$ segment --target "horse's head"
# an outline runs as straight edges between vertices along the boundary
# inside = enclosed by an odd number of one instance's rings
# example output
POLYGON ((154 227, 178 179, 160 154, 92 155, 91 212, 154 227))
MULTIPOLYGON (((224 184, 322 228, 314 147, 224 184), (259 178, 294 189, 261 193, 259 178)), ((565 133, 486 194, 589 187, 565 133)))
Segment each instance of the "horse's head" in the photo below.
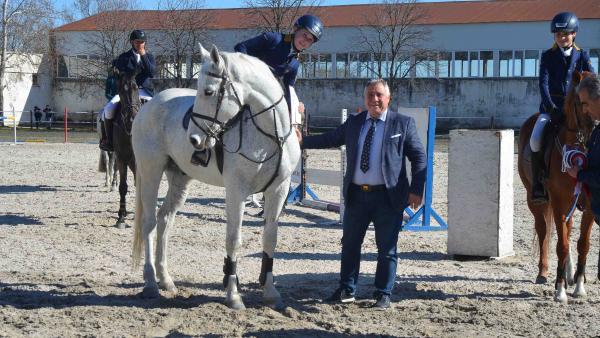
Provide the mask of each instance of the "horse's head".
POLYGON ((216 46, 213 45, 210 53, 200 45, 200 52, 201 56, 200 60, 201 66, 198 78, 196 98, 194 104, 194 111, 191 119, 193 123, 188 129, 188 138, 194 147, 200 150, 213 147, 215 145, 220 133, 225 130, 226 123, 240 111, 243 105, 240 97, 233 84, 233 80, 227 66, 226 61, 220 53, 216 46))
POLYGON ((118 91, 121 105, 120 114, 123 122, 128 132, 131 131, 132 124, 135 117, 141 106, 141 101, 139 95, 139 90, 135 78, 138 72, 117 72, 118 78, 118 91))
POLYGON ((593 121, 591 117, 584 113, 576 90, 581 80, 592 75, 592 73, 585 71, 581 73, 575 70, 572 77, 572 85, 566 97, 564 109, 566 118, 566 124, 568 129, 577 133, 577 142, 584 144, 588 139, 594 127, 593 121))

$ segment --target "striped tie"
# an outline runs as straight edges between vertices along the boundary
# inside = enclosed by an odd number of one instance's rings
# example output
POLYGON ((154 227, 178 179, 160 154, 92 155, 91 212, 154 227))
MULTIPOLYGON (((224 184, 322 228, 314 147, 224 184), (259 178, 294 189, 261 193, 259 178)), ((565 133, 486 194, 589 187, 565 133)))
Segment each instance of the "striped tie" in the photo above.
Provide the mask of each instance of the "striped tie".
POLYGON ((370 150, 373 137, 375 130, 375 125, 377 120, 370 118, 371 124, 364 141, 361 157, 360 168, 363 173, 366 173, 369 169, 369 164, 370 150))

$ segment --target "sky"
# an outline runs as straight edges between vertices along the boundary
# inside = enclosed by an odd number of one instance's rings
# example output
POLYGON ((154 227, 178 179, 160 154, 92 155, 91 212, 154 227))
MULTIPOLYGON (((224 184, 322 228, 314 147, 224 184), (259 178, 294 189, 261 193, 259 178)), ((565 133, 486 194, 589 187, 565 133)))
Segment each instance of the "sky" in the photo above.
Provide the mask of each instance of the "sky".
MULTIPOLYGON (((235 8, 244 7, 244 1, 236 0, 205 0, 205 8, 235 8)), ((321 0, 321 5, 343 5, 356 4, 371 3, 375 1, 363 0, 321 0)), ((143 9, 155 9, 159 0, 138 0, 143 9)), ((74 0, 55 0, 56 7, 59 9, 71 7, 74 0)), ((460 1, 470 1, 468 0, 419 0, 422 2, 437 2, 460 1)))

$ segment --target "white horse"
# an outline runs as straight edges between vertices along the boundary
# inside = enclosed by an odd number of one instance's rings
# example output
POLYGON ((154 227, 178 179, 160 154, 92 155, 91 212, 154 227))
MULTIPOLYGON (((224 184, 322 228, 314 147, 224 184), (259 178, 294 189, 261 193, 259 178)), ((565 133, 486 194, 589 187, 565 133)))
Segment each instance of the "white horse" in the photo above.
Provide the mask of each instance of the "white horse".
MULTIPOLYGON (((117 186, 117 174, 116 160, 113 152, 103 151, 105 150, 100 150, 99 160, 98 165, 98 172, 105 173, 105 187, 109 188, 108 192, 112 192, 117 186)), ((102 125, 100 121, 100 114, 98 114, 96 124, 96 128, 99 139, 101 139, 101 131, 102 125)))
POLYGON ((132 139, 137 166, 135 231, 133 247, 133 266, 139 264, 142 249, 145 249, 144 280, 143 297, 159 298, 159 287, 170 292, 176 292, 176 288, 167 270, 167 250, 168 232, 178 208, 185 202, 188 185, 192 179, 226 188, 226 212, 227 220, 224 273, 223 283, 226 290, 226 305, 235 309, 246 308, 238 291, 237 263, 240 256, 242 219, 246 197, 262 190, 265 198, 264 227, 262 236, 263 252, 261 272, 259 278, 263 291, 263 302, 268 305, 280 304, 280 295, 273 283, 272 264, 277 238, 278 219, 288 192, 291 174, 300 157, 299 143, 290 123, 287 107, 281 86, 264 63, 253 57, 237 53, 220 53, 214 45, 210 53, 201 46, 201 66, 197 90, 185 89, 169 89, 160 93, 144 105, 134 121, 132 139), (164 172, 170 185, 164 201, 157 214, 156 204, 159 185, 164 172), (193 105, 193 114, 187 131, 181 126, 186 112, 193 105), (222 173, 220 172, 216 154, 221 143, 223 147, 222 173), (193 165, 192 160, 193 154, 196 162, 200 158, 202 165, 193 165), (154 235, 156 228, 157 240, 155 249, 154 235))

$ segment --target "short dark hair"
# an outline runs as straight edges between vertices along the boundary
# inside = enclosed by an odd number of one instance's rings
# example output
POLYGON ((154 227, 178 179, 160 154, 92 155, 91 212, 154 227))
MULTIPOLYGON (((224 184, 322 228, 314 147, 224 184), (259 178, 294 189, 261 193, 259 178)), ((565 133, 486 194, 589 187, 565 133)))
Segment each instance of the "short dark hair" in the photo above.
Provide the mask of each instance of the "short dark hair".
POLYGON ((600 96, 600 78, 596 74, 592 74, 584 78, 583 78, 577 88, 577 93, 579 93, 583 90, 586 90, 588 94, 592 100, 597 100, 600 96))

